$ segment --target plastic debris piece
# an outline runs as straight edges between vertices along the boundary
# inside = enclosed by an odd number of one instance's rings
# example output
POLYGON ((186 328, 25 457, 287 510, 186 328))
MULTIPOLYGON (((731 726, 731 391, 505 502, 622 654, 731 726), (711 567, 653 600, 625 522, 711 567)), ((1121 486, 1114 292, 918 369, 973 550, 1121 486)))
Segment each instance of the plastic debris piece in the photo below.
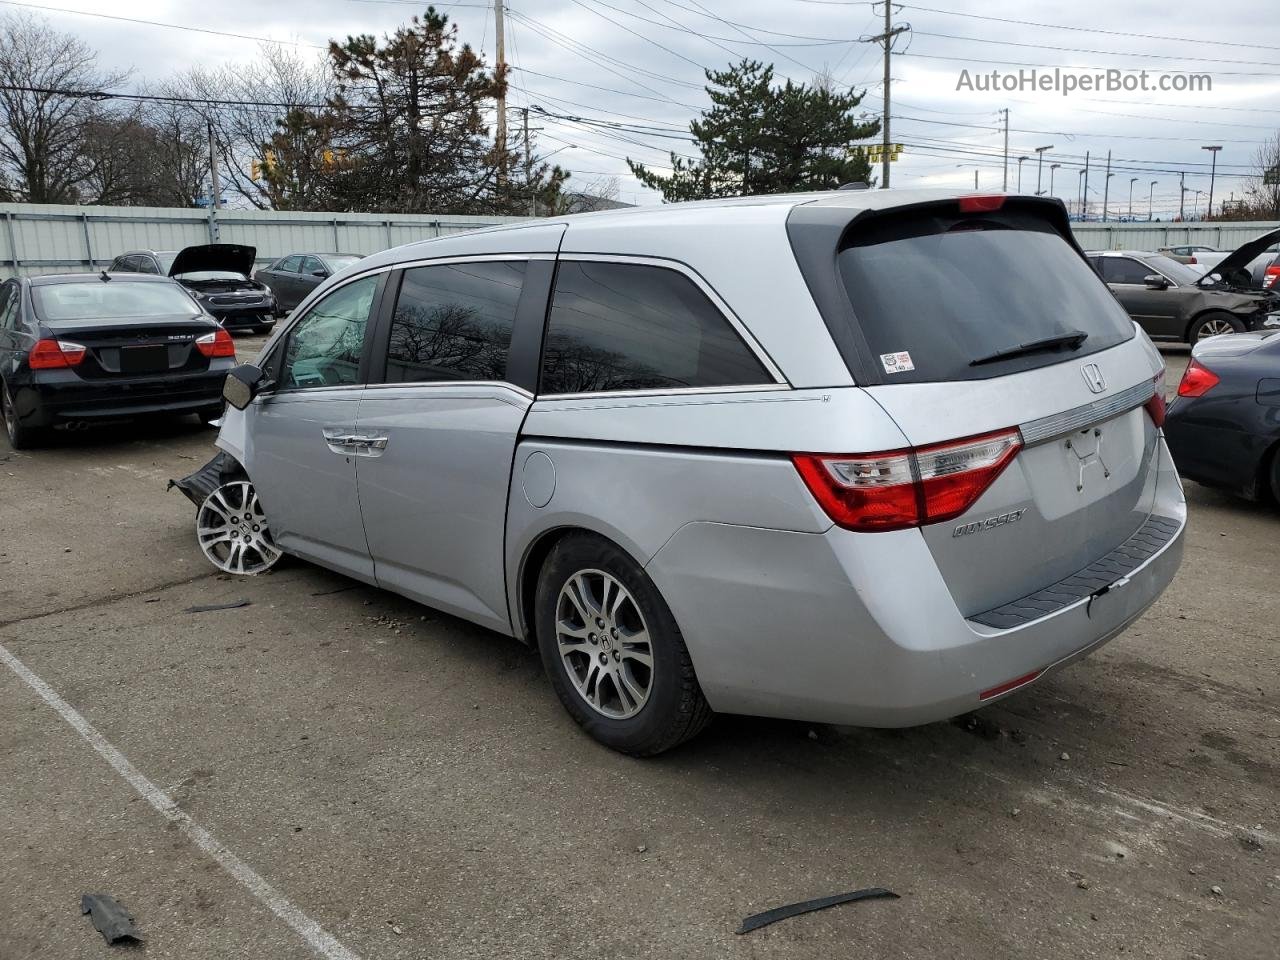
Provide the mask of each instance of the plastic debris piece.
POLYGON ((115 945, 121 943, 141 943, 143 939, 127 909, 110 896, 105 894, 83 894, 81 901, 81 913, 89 915, 96 930, 101 933, 108 945, 115 945))
POLYGON ((198 605, 186 608, 184 612, 191 614, 224 610, 241 608, 251 605, 251 601, 247 599, 218 604, 198 605))
POLYGON ((225 451, 219 451, 212 459, 198 470, 179 480, 169 480, 166 490, 176 487, 198 507, 202 504, 209 495, 239 471, 238 461, 225 451))
POLYGON ((735 932, 740 935, 784 919, 846 903, 862 900, 879 898, 898 899, 899 895, 887 889, 876 887, 814 899, 776 908, 747 917, 735 932))

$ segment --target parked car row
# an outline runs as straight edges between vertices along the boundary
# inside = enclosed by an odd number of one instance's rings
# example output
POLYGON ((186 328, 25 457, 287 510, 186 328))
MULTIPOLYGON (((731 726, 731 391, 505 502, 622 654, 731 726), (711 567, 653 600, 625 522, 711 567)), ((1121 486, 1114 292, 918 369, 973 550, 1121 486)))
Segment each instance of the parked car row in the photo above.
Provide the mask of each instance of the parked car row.
POLYGON ((0 286, 0 411, 11 446, 20 449, 38 445, 52 428, 73 428, 95 422, 148 415, 194 413, 209 423, 221 417, 223 382, 236 357, 230 330, 270 331, 277 320, 324 279, 358 261, 359 257, 327 254, 288 254, 251 279, 256 248, 237 244, 205 244, 174 251, 136 250, 116 256, 107 270, 97 274, 54 275, 10 280, 0 286))

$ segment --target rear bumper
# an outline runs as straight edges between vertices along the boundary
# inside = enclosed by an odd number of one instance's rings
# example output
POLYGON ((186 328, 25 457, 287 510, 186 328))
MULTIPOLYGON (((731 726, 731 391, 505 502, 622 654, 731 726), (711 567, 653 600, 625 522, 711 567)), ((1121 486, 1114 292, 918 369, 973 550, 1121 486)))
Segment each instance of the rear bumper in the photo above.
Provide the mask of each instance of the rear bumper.
POLYGON ((221 405, 223 383, 233 363, 223 360, 206 372, 180 377, 119 379, 107 383, 84 380, 67 371, 45 371, 39 380, 13 388, 14 407, 23 424, 32 427, 48 427, 71 421, 133 417, 154 414, 182 414, 221 405))
POLYGON ((1154 513, 1177 524, 1174 535, 1116 587, 1010 629, 997 629, 960 615, 921 535, 915 530, 862 535, 838 529, 812 534, 705 523, 686 524, 654 557, 647 568, 681 626, 702 687, 712 707, 720 711, 877 727, 911 726, 943 719, 995 702, 981 693, 1037 671, 1042 676, 1094 650, 1123 631, 1153 603, 1173 579, 1182 557, 1186 514, 1181 487, 1162 443, 1154 513))
POLYGON ((276 307, 273 303, 262 307, 244 308, 223 308, 206 305, 205 309, 209 311, 215 319, 227 329, 271 328, 275 322, 276 307))

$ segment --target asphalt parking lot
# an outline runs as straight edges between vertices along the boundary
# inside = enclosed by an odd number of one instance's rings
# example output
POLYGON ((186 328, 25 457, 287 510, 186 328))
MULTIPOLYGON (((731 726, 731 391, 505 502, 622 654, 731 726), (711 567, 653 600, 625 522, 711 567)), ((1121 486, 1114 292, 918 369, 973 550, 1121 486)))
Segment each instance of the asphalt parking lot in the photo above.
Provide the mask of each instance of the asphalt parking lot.
MULTIPOLYGON (((868 731, 721 716, 700 739, 658 760, 636 761, 606 751, 578 732, 556 701, 531 650, 478 628, 298 561, 253 580, 218 576, 196 550, 190 502, 164 485, 210 457, 214 433, 191 422, 109 427, 65 437, 48 449, 17 454, 0 440, 0 658, 0 862, 0 957, 74 960, 111 954, 78 907, 82 892, 108 892, 132 909, 153 957, 557 958, 562 957, 1277 957, 1280 940, 1280 512, 1187 484, 1192 517, 1185 562, 1173 587, 1135 627, 1097 654, 974 717, 906 731, 868 731), (888 886, 902 898, 851 904, 736 937, 742 917, 781 904, 867 886, 888 886), (250 605, 198 614, 186 608, 243 600, 250 605)), ((1170 388, 1188 351, 1169 350, 1170 388)))

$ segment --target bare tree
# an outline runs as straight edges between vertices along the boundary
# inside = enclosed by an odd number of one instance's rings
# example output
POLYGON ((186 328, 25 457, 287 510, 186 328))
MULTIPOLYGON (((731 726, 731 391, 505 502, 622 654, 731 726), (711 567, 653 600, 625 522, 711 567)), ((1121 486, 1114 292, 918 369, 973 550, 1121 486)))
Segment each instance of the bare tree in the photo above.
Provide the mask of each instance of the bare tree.
POLYGON ((102 117, 101 105, 87 94, 116 87, 128 78, 128 72, 103 72, 98 69, 96 52, 74 36, 57 31, 45 20, 26 14, 9 14, 0 19, 0 174, 16 196, 27 201, 44 203, 75 202, 86 179, 92 175, 92 164, 86 162, 81 149, 86 125, 102 117))
POLYGON ((582 186, 575 189, 571 183, 562 195, 561 209, 555 213, 578 213, 595 212, 625 206, 619 199, 620 193, 620 180, 615 176, 599 176, 584 182, 582 186))
POLYGON ((204 126, 212 123, 224 186, 242 195, 253 205, 266 210, 275 206, 275 185, 261 173, 279 162, 275 142, 287 117, 323 108, 335 91, 329 67, 323 56, 308 57, 274 45, 263 45, 257 59, 247 64, 229 64, 215 68, 196 67, 168 83, 167 94, 196 100, 219 101, 218 105, 194 103, 185 108, 204 126), (255 164, 260 176, 253 177, 255 164))
POLYGON ((1264 219, 1280 219, 1280 133, 1275 133, 1258 148, 1254 159, 1257 169, 1257 174, 1247 182, 1245 189, 1248 200, 1243 211, 1246 216, 1264 219))

